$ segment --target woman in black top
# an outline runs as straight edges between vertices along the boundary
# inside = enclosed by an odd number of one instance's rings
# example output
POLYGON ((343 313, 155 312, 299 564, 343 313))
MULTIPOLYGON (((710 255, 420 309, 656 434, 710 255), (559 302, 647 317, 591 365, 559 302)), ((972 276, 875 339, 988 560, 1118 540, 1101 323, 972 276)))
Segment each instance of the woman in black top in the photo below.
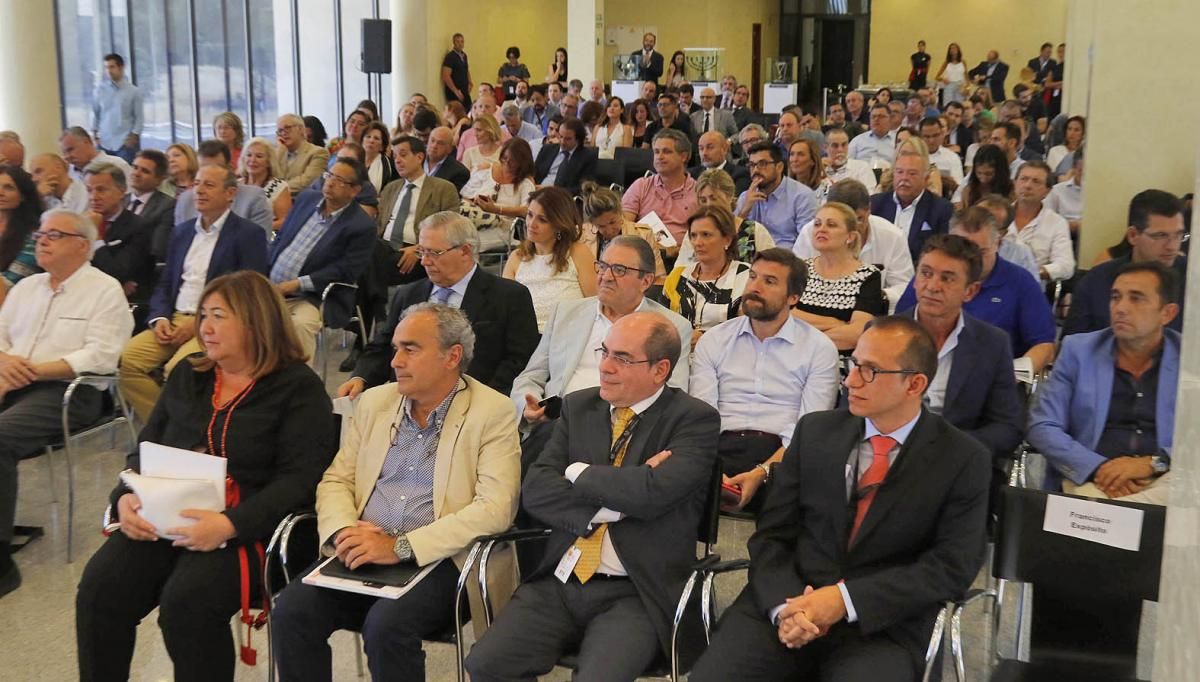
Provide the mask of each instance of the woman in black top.
MULTIPOLYGON (((82 680, 128 679, 138 623, 157 605, 159 625, 178 680, 233 680, 235 667, 230 618, 241 609, 244 623, 253 620, 244 604, 261 608, 261 547, 285 515, 313 505, 316 485, 337 450, 331 404, 320 379, 307 366, 289 315, 280 296, 264 276, 246 270, 212 280, 204 290, 198 315, 198 338, 204 353, 176 366, 139 440, 226 457, 226 511, 184 510, 194 524, 156 530, 138 513, 142 502, 122 484, 111 494, 120 527, 87 563, 77 594, 77 639, 80 674, 82 680), (158 533, 178 537, 173 542, 159 538, 158 533)), ((140 458, 133 454, 129 465, 137 470, 140 458)))
POLYGON ((819 255, 806 261, 808 272, 807 284, 792 314, 825 333, 844 355, 853 350, 866 325, 876 316, 887 314, 887 306, 882 294, 880 271, 872 265, 857 260, 864 239, 854 211, 844 204, 831 201, 817 210, 813 225, 813 246, 819 255))

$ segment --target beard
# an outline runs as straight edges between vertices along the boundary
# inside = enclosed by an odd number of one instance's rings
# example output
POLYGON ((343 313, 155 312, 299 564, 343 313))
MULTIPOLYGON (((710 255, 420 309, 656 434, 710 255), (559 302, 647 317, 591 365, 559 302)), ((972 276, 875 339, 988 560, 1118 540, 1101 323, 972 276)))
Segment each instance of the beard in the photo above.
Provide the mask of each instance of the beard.
POLYGON ((771 305, 763 299, 751 294, 751 297, 743 297, 743 311, 748 318, 755 321, 762 321, 775 319, 783 309, 783 305, 771 305))

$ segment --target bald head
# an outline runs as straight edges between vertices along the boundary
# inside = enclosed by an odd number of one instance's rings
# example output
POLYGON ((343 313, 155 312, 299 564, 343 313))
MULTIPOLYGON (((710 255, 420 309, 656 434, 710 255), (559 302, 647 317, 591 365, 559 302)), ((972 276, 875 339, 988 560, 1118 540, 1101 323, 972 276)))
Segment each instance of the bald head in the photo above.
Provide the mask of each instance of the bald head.
POLYGON ((12 131, 0 131, 0 164, 11 165, 23 168, 25 160, 25 150, 17 133, 12 131))
POLYGON ((33 179, 38 186, 39 192, 61 198, 71 183, 68 166, 65 160, 56 154, 50 153, 43 153, 32 157, 30 165, 30 173, 33 179))
POLYGON ((679 333, 669 320, 658 312, 634 312, 619 318, 605 336, 599 363, 601 397, 615 407, 628 407, 651 397, 667 383, 680 356, 682 345, 679 333))
POLYGON ((702 89, 699 94, 701 107, 704 111, 709 111, 715 106, 716 98, 716 92, 712 87, 707 87, 702 89))
POLYGON ((725 137, 719 131, 711 131, 701 135, 698 141, 697 148, 701 163, 706 168, 718 167, 725 162, 729 151, 729 144, 725 137))
POLYGON ((451 131, 448 127, 442 126, 433 129, 430 134, 426 147, 426 158, 431 168, 439 163, 447 157, 453 148, 453 136, 451 131))

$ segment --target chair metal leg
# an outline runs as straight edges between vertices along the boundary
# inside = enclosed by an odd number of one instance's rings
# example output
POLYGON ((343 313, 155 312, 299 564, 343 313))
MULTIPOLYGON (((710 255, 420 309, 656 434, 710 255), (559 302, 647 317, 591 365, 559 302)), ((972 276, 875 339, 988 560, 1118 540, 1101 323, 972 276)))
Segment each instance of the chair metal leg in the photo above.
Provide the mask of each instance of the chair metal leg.
POLYGON ((325 338, 325 330, 323 327, 316 333, 313 363, 315 370, 324 383, 327 376, 325 338))
POLYGON ((57 491, 55 472, 52 460, 53 449, 50 445, 45 447, 45 457, 49 486, 50 496, 51 502, 56 503, 59 501, 57 491))
POLYGON ((75 496, 74 483, 74 465, 73 448, 70 437, 68 438, 63 449, 66 462, 68 487, 67 534, 67 563, 73 563, 73 545, 75 496))
POLYGON ((925 667, 922 682, 930 682, 934 662, 937 658, 937 653, 942 647, 947 616, 948 612, 953 611, 953 604, 949 604, 938 613, 930 639, 925 656, 925 667))
POLYGON ((671 640, 671 682, 679 682, 679 661, 677 643, 678 629, 700 573, 693 570, 686 581, 678 603, 672 627, 671 640))
POLYGON ((714 579, 716 574, 710 572, 705 577, 702 583, 700 606, 703 625, 705 630, 706 644, 711 642, 711 631, 716 612, 715 597, 715 592, 713 588, 714 579))
POLYGON ((359 678, 365 678, 365 673, 363 659, 363 648, 364 646, 361 633, 355 631, 355 636, 356 646, 355 651, 357 674, 359 678))
POLYGON ((961 619, 962 609, 955 609, 951 618, 950 627, 952 658, 953 658, 957 682, 965 682, 966 678, 965 673, 965 666, 962 652, 961 629, 961 619))

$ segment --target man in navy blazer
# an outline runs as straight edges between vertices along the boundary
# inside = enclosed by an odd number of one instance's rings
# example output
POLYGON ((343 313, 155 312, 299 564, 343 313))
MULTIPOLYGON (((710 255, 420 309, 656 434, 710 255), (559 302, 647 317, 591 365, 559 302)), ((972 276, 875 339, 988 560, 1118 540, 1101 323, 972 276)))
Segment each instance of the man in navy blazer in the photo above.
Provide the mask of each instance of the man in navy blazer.
POLYGON ((1162 477, 1169 471, 1175 419, 1175 398, 1179 380, 1181 335, 1166 326, 1177 315, 1179 282, 1173 270, 1158 262, 1128 263, 1112 283, 1110 303, 1111 327, 1065 337, 1056 363, 1031 412, 1028 440, 1048 461, 1045 488, 1083 495, 1155 504, 1167 504, 1168 488, 1162 477))
POLYGON ((354 306, 355 290, 348 287, 336 287, 325 296, 326 287, 335 282, 354 284, 366 273, 375 239, 375 221, 362 210, 353 199, 368 181, 364 167, 355 159, 338 156, 321 191, 304 190, 295 197, 293 205, 270 249, 270 280, 284 297, 303 348, 310 359, 314 357, 316 336, 324 326, 339 328, 348 324, 354 306), (321 308, 323 298, 325 303, 324 317, 321 308))
POLYGON ((597 149, 583 146, 587 131, 582 122, 573 117, 564 121, 559 128, 561 144, 546 144, 542 146, 535 161, 535 181, 538 186, 549 185, 559 186, 574 194, 578 194, 583 181, 594 179, 597 160, 597 149))
MULTIPOLYGON (((903 146, 897 154, 893 168, 894 191, 874 195, 871 199, 871 213, 892 222, 905 234, 914 264, 918 261, 924 241, 933 235, 947 233, 953 212, 952 203, 926 190, 929 170, 928 156, 903 146)), ((923 150, 923 142, 916 147, 923 150)))
POLYGON ((200 350, 195 338, 197 332, 196 315, 205 283, 222 275, 241 270, 252 270, 267 274, 267 250, 265 233, 260 226, 233 213, 231 207, 238 185, 235 173, 226 166, 211 165, 199 168, 194 187, 198 217, 175 226, 168 249, 166 267, 150 300, 148 323, 150 328, 134 336, 122 352, 119 375, 121 391, 142 423, 146 422, 162 389, 157 374, 167 375, 181 359, 200 350))

